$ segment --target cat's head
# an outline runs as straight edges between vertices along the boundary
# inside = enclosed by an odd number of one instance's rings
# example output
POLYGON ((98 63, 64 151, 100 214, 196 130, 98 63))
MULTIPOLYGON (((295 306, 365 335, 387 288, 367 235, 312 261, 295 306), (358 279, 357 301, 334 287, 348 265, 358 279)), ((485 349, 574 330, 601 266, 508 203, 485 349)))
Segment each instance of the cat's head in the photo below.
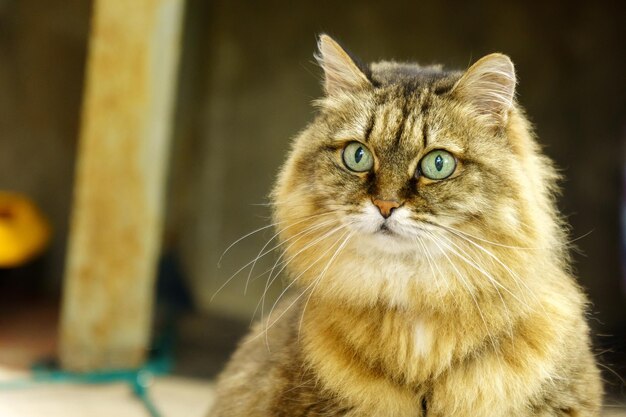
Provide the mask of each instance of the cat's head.
POLYGON ((356 61, 330 37, 321 35, 317 58, 324 71, 325 96, 317 102, 319 115, 295 140, 289 157, 281 172, 273 194, 275 216, 292 275, 305 288, 313 285, 328 293, 381 291, 397 286, 393 291, 401 291, 416 278, 392 278, 390 270, 376 265, 397 263, 422 265, 437 276, 434 263, 469 268, 463 257, 485 269, 477 244, 491 252, 500 248, 485 244, 489 241, 505 247, 548 247, 557 238, 550 190, 556 177, 550 161, 540 155, 524 118, 515 103, 516 76, 511 60, 503 54, 491 54, 479 60, 464 72, 447 72, 437 66, 423 67, 413 64, 380 62, 365 66, 356 61), (371 286, 372 274, 381 274, 379 286, 371 286), (353 270, 353 280, 335 277, 349 272, 353 270))

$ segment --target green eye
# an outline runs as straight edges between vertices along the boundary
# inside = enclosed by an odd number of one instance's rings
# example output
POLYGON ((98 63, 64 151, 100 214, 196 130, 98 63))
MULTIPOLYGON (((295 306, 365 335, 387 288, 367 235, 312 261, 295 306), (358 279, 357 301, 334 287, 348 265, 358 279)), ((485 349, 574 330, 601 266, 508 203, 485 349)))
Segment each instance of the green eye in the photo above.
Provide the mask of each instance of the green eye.
POLYGON ((364 145, 359 142, 351 142, 344 148, 343 155, 343 160, 345 165, 351 170, 357 172, 362 172, 369 171, 373 166, 374 161, 371 153, 364 145))
POLYGON ((456 169, 456 160, 452 154, 444 150, 434 150, 422 158, 419 165, 421 174, 430 179, 435 180, 441 180, 449 177, 456 169))

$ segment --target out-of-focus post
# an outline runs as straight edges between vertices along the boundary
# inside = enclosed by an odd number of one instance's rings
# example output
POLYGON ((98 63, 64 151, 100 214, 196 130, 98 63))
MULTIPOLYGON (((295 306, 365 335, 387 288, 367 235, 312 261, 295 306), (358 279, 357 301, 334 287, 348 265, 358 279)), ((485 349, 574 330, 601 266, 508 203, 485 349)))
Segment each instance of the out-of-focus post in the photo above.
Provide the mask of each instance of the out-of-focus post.
POLYGON ((136 367, 142 363, 149 343, 156 269, 161 239, 166 174, 173 113, 177 67, 181 43, 181 29, 184 0, 95 0, 94 3, 75 188, 63 299, 60 350, 61 364, 66 369, 83 371, 101 369, 136 367))

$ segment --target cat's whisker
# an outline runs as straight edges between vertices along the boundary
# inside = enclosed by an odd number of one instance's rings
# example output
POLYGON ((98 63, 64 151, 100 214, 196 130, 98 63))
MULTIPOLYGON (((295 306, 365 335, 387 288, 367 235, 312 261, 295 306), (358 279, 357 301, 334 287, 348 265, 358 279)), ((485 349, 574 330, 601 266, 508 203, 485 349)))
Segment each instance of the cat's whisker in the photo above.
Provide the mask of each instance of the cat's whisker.
MULTIPOLYGON (((223 259, 226 254, 237 244, 243 240, 257 233, 267 229, 273 227, 286 223, 288 221, 278 221, 270 224, 256 229, 250 232, 239 238, 230 244, 224 251, 218 260, 217 266, 220 267, 223 259)), ((326 215, 333 214, 333 212, 326 212, 300 218, 298 222, 297 222, 286 227, 288 228, 292 227, 296 225, 314 218, 326 215)))
POLYGON ((503 285, 494 277, 490 274, 482 267, 475 262, 469 253, 442 234, 439 236, 460 250, 463 254, 460 253, 455 249, 443 242, 442 243, 453 253, 467 264, 478 271, 485 276, 496 291, 506 313, 505 315, 508 319, 508 330, 509 336, 512 336, 513 325, 510 318, 511 316, 508 306, 498 287, 499 287, 508 293, 519 302, 525 305, 527 304, 519 299, 516 295, 503 285))
MULTIPOLYGON (((308 235, 310 233, 307 233, 297 239, 286 247, 284 249, 280 255, 276 260, 270 272, 270 276, 268 278, 269 285, 266 285, 266 289, 271 284, 275 269, 278 265, 285 266, 293 259, 293 256, 285 261, 280 262, 281 260, 297 242, 308 235)), ((327 224, 327 222, 313 226, 312 231, 314 231, 335 221, 330 219, 327 224)), ((275 274, 278 275, 281 273, 284 268, 282 268, 275 274)), ((285 243, 290 240, 296 236, 293 236, 285 241, 285 243)), ((309 248, 305 247, 304 249, 309 248)))
MULTIPOLYGON (((318 256, 318 258, 308 265, 302 272, 292 279, 291 283, 285 288, 281 294, 277 299, 272 307, 270 311, 269 318, 271 316, 272 312, 278 303, 281 297, 285 294, 289 287, 301 277, 310 269, 322 259, 325 254, 331 251, 334 247, 348 232, 346 232, 339 237, 328 249, 318 256)), ((291 257, 287 262, 288 263, 295 259, 299 254, 317 244, 321 241, 346 228, 351 224, 348 224, 337 227, 314 241, 308 244, 291 257)), ((279 271, 274 278, 275 278, 281 273, 279 271)))
MULTIPOLYGON (((450 283, 448 279, 446 279, 438 263, 434 258, 425 242, 424 244, 424 248, 427 254, 432 261, 433 264, 437 270, 440 277, 442 277, 442 281, 445 283, 446 289, 452 296, 453 301, 458 308, 459 303, 454 292, 450 292, 450 283)), ((429 235, 425 235, 424 238, 427 238, 432 241, 433 238, 429 235)))
MULTIPOLYGON (((286 260, 279 263, 279 262, 292 246, 293 247, 301 238, 298 239, 285 248, 283 252, 276 261, 274 265, 266 282, 265 288, 262 296, 263 304, 268 289, 273 283, 280 275, 283 270, 301 253, 320 241, 327 237, 331 235, 336 231, 340 230, 344 226, 339 226, 339 227, 330 231, 326 234, 311 242, 290 257, 286 260), (274 274, 274 269, 279 265, 281 265, 279 270, 274 274)), ((261 310, 263 316, 264 307, 264 303, 261 310)), ((345 225, 346 228, 349 225, 345 225)))
MULTIPOLYGON (((307 306, 315 290, 326 274, 328 270, 332 263, 344 248, 348 241, 354 234, 356 232, 348 232, 348 234, 332 256, 321 273, 315 281, 316 282, 311 291, 303 307, 298 329, 298 338, 301 331, 303 321, 307 306)), ((344 234, 342 237, 346 235, 344 234)))
POLYGON ((244 295, 247 294, 247 291, 251 276, 258 260, 267 254, 284 244, 284 242, 281 242, 277 245, 276 245, 266 252, 263 252, 268 245, 277 237, 278 237, 282 230, 279 230, 263 245, 257 255, 252 262, 246 281, 244 288, 244 295))
MULTIPOLYGON (((537 250, 542 248, 523 246, 509 245, 498 242, 496 242, 474 235, 451 226, 442 224, 429 218, 429 219, 420 218, 419 221, 432 226, 446 230, 452 232, 456 232, 470 238, 492 245, 496 246, 510 249, 529 250, 537 250)), ((439 217, 444 215, 438 214, 439 217)))
POLYGON ((512 291, 502 284, 491 274, 486 271, 484 267, 480 266, 476 260, 465 249, 461 247, 452 240, 443 234, 440 234, 441 238, 446 241, 464 254, 465 256, 462 255, 457 252, 458 256, 475 269, 482 273, 484 275, 491 281, 509 294, 515 299, 522 304, 527 305, 523 301, 518 298, 512 291))
POLYGON ((459 270, 455 264, 450 258, 443 247, 440 245, 436 236, 431 235, 431 239, 440 250, 443 255, 447 260, 455 272, 457 277, 461 280, 462 285, 467 289, 468 293, 471 297, 483 324, 485 328, 485 331, 495 351, 497 349, 496 344, 494 337, 490 331, 489 332, 489 327, 483 313, 471 287, 463 275, 459 270))
MULTIPOLYGON (((431 260, 430 254, 425 244, 419 235, 415 235, 415 239, 422 248, 425 257, 434 277, 435 275, 435 269, 431 260)), ((438 273, 439 271, 439 276, 434 279, 438 289, 440 297, 442 297, 441 291, 442 293, 441 285, 440 281, 446 281, 442 277, 442 275, 437 265, 438 273)))
POLYGON ((598 365, 606 370, 614 376, 616 376, 618 378, 622 385, 626 385, 626 380, 616 371, 606 364, 604 364, 600 361, 597 362, 598 365))
POLYGON ((276 260, 273 266, 267 269, 263 272, 251 279, 253 281, 269 273, 270 274, 265 284, 263 292, 255 307, 251 320, 254 321, 260 306, 263 303, 271 285, 278 276, 278 274, 272 279, 273 273, 277 265, 284 265, 290 261, 291 259, 278 263, 293 245, 295 245, 298 241, 311 235, 319 229, 323 228, 329 224, 334 222, 334 220, 330 220, 317 224, 316 224, 306 229, 287 239, 276 246, 281 246, 294 239, 296 240, 282 250, 280 255, 276 260))
MULTIPOLYGON (((274 280, 272 277, 273 273, 279 262, 292 246, 302 239, 314 233, 318 230, 334 222, 334 220, 332 219, 311 226, 283 241, 278 247, 283 245, 294 239, 296 239, 286 247, 284 249, 271 268, 269 268, 261 274, 253 278, 254 280, 268 273, 270 273, 265 285, 261 298, 256 306, 252 316, 255 317, 259 307, 264 299, 270 287, 274 280)), ((288 260, 280 263, 280 265, 285 265, 290 261, 288 260)))
POLYGON ((302 376, 301 375, 300 383, 285 391, 285 395, 286 394, 296 391, 301 388, 307 385, 308 384, 314 383, 318 380, 317 379, 316 377, 312 377, 306 380, 307 381, 303 380, 303 378, 304 372, 302 376))
MULTIPOLYGON (((298 255, 312 247, 328 237, 339 231, 349 225, 341 225, 333 229, 332 229, 325 234, 321 236, 310 242, 293 255, 287 260, 282 262, 282 266, 276 273, 272 279, 272 272, 267 280, 264 292, 261 299, 262 300, 261 309, 261 316, 265 315, 264 314, 265 298, 268 290, 276 279, 280 276, 280 274, 298 255)), ((293 242, 287 249, 294 245, 294 244, 298 242, 293 242)), ((286 249, 284 253, 286 253, 286 249)))
MULTIPOLYGON (((271 252, 281 246, 288 241, 292 239, 290 238, 276 245, 268 251, 263 253, 266 247, 277 237, 287 229, 283 229, 276 232, 265 244, 258 253, 256 258, 254 259, 246 280, 246 283, 244 289, 244 294, 246 294, 248 288, 249 282, 257 262, 260 258, 271 252)), ((315 227, 315 225, 305 229, 292 237, 292 238, 301 234, 313 227, 315 227)), ((333 220, 331 219, 321 223, 323 225, 331 223, 333 220)), ((304 220, 309 220, 308 218, 304 220)), ((297 224, 302 222, 298 222, 297 224)))
MULTIPOLYGON (((212 302, 219 293, 222 290, 229 284, 232 279, 249 266, 255 264, 257 260, 261 257, 266 255, 282 245, 282 242, 264 253, 252 260, 245 264, 232 274, 215 292, 210 299, 212 302)), ((311 216, 289 225, 282 229, 281 232, 299 224, 305 221, 309 221, 310 219, 324 215, 333 214, 331 213, 322 213, 322 214, 311 216)), ((264 229, 285 222, 279 222, 267 226, 263 228, 264 229)), ((278 234, 277 232, 268 242, 268 243, 272 241, 278 234)), ((251 233, 237 240, 240 241, 253 233, 251 233)), ((262 229, 257 229, 254 233, 260 230, 262 229)), ((238 242, 234 242, 231 247, 236 243, 238 242)), ((247 289, 247 282, 246 287, 247 289)))
MULTIPOLYGON (((420 219, 422 222, 441 228, 464 235, 466 237, 488 244, 509 249, 528 250, 541 250, 550 249, 550 246, 536 246, 538 247, 525 246, 507 245, 499 242, 495 242, 466 232, 448 225, 444 225, 430 219, 420 219)), ((577 237, 558 244, 560 246, 566 246, 586 237, 593 233, 593 229, 577 237)), ((522 225, 531 230, 535 231, 535 228, 519 220, 518 220, 522 225)))
MULTIPOLYGON (((281 299, 287 292, 298 280, 304 274, 316 264, 329 252, 334 248, 334 246, 345 234, 327 249, 314 261, 297 276, 291 280, 291 281, 280 294, 274 303, 267 318, 269 324, 274 310, 281 299)), ((250 340, 250 342, 263 333, 267 335, 268 330, 275 325, 278 320, 289 311, 290 308, 298 301, 311 285, 309 285, 302 293, 298 295, 294 301, 270 324, 266 326, 263 332, 250 340)), ((307 245, 307 249, 324 239, 351 225, 350 223, 336 227, 315 241, 307 245)), ((304 249, 302 249, 297 253, 301 253, 304 249)), ((292 260, 296 255, 295 255, 290 259, 292 260)))
MULTIPOLYGON (((535 248, 504 245, 499 243, 493 242, 483 238, 478 237, 449 226, 445 226, 429 220, 427 223, 437 227, 480 249, 482 251, 486 253, 497 263, 509 273, 523 297, 527 300, 527 294, 532 297, 538 303, 538 299, 536 295, 524 281, 512 271, 510 267, 503 263, 494 253, 487 249, 482 245, 474 241, 475 240, 508 249, 535 249, 535 248), (522 290, 520 283, 525 287, 526 291, 522 290)), ((541 309, 545 311, 543 304, 539 303, 541 309)))
MULTIPOLYGON (((444 296, 442 292, 441 285, 440 281, 444 283, 446 287, 446 293, 450 295, 455 306, 459 309, 459 302, 456 297, 455 293, 449 291, 450 287, 450 282, 446 279, 439 266, 437 262, 433 257, 431 253, 426 244, 419 235, 415 235, 416 240, 420 243, 423 249, 425 255, 432 271, 434 276, 433 264, 437 271, 438 279, 435 276, 435 282, 437 286, 440 293, 440 296, 443 300, 444 296)), ((428 236, 423 236, 424 238, 428 238, 432 241, 432 237, 428 236)))
POLYGON ((224 251, 218 260, 217 264, 219 268, 224 257, 229 251, 230 249, 243 240, 259 232, 278 225, 282 222, 276 222, 259 228, 252 231, 239 238, 230 244, 224 251))
POLYGON ((513 272, 511 268, 503 262, 492 252, 481 245, 464 236, 453 231, 449 229, 449 232, 468 243, 474 246, 485 253, 495 261, 499 265, 506 270, 508 274, 512 277, 516 285, 522 294, 529 294, 533 298, 535 302, 539 304, 540 308, 544 309, 543 304, 539 302, 538 298, 534 292, 517 274, 513 272), (522 291, 521 284, 526 290, 527 291, 522 291))
MULTIPOLYGON (((306 292, 313 285, 315 281, 308 285, 281 313, 274 321, 270 321, 274 310, 281 299, 286 293, 298 280, 302 276, 323 258, 325 254, 331 251, 338 242, 343 238, 344 234, 339 238, 314 261, 297 276, 293 279, 291 281, 281 293, 273 305, 267 318, 265 329, 255 337, 249 340, 251 342, 262 334, 265 334, 267 344, 269 349, 269 344, 267 338, 268 331, 295 305, 306 292)), ((351 224, 346 224, 332 230, 336 232, 349 226, 351 224)))

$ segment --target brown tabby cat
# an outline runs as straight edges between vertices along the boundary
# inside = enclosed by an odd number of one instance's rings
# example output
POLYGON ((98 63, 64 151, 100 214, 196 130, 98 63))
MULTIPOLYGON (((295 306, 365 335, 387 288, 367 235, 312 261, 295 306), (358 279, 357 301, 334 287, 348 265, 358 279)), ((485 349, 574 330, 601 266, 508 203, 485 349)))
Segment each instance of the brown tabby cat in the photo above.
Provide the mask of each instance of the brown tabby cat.
POLYGON ((592 354, 585 317, 585 297, 570 274, 566 235, 554 204, 558 176, 550 160, 541 154, 525 116, 514 100, 516 77, 510 58, 498 53, 483 57, 465 72, 447 72, 439 68, 389 62, 360 66, 330 36, 320 36, 318 59, 324 70, 326 96, 318 102, 318 117, 296 139, 273 192, 274 212, 291 281, 290 285, 299 289, 257 326, 237 350, 218 383, 212 417, 256 416, 399 416, 458 417, 598 416, 602 394, 600 376, 592 354))

